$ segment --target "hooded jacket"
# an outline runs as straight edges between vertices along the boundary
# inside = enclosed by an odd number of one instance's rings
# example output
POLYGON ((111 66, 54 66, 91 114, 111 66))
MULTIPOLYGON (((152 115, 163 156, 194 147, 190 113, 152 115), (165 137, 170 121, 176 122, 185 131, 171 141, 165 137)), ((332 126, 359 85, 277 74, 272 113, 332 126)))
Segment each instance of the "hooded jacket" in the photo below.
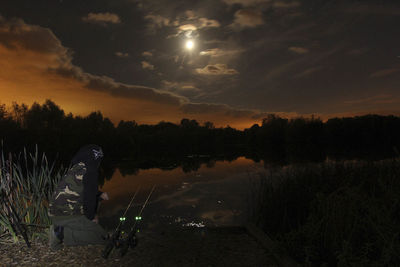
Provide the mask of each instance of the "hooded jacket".
POLYGON ((97 145, 86 145, 77 152, 71 161, 71 167, 58 184, 49 205, 49 215, 54 216, 85 215, 88 219, 92 220, 96 214, 97 204, 97 198, 99 194, 98 187, 98 168, 103 157, 103 153, 101 147, 97 145))

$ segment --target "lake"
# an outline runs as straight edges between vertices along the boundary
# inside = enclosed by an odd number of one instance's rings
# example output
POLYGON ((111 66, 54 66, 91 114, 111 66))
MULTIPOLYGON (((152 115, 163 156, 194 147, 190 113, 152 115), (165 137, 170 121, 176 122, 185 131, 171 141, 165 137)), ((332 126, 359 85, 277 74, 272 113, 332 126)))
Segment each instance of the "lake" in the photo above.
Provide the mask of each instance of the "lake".
POLYGON ((108 192, 110 200, 102 202, 99 213, 100 223, 107 229, 115 227, 135 192, 140 189, 126 218, 133 222, 152 187, 157 186, 143 214, 143 223, 151 227, 168 224, 182 226, 216 226, 241 225, 246 222, 248 214, 248 201, 252 184, 249 177, 256 177, 264 168, 263 162, 258 162, 242 157, 231 161, 221 160, 199 164, 195 170, 189 171, 183 166, 172 167, 168 169, 153 168, 136 170, 133 174, 122 174, 120 169, 116 168, 110 180, 106 180, 101 188, 102 192, 108 192))

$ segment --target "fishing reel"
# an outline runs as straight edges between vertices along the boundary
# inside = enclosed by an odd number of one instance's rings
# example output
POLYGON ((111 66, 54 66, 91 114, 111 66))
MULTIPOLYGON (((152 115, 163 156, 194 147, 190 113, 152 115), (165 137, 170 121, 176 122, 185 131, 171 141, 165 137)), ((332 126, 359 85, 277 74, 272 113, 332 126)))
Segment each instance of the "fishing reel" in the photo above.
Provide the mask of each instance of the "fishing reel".
POLYGON ((135 193, 126 209, 123 214, 119 219, 120 221, 117 227, 109 240, 106 244, 101 254, 104 259, 107 259, 109 255, 113 248, 120 249, 120 257, 124 256, 127 252, 129 248, 133 248, 137 246, 138 242, 136 235, 137 232, 140 232, 138 227, 142 219, 141 215, 148 202, 150 197, 155 189, 155 186, 153 186, 141 208, 140 212, 138 214, 135 218, 135 222, 132 228, 130 228, 130 231, 126 233, 122 229, 125 224, 126 220, 125 216, 132 203, 139 189, 135 193))
POLYGON ((120 246, 118 247, 120 251, 120 256, 123 257, 127 252, 130 247, 132 249, 137 246, 138 242, 138 238, 136 236, 136 230, 131 230, 135 232, 133 232, 129 233, 128 236, 120 240, 120 246))

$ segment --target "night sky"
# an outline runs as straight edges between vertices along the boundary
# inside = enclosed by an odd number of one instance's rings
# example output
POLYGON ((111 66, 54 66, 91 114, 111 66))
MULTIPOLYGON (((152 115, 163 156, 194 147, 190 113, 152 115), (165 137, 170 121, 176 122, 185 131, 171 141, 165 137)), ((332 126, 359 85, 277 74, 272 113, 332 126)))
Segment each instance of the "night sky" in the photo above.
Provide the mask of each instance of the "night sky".
POLYGON ((335 116, 349 116, 370 113, 400 115, 400 1, 310 0, 184 0, 100 0, 86 1, 64 0, 2 0, 0 4, 0 103, 8 105, 14 101, 30 105, 35 101, 41 103, 50 98, 67 112, 82 116, 97 110, 117 123, 120 119, 152 124, 162 121, 178 122, 183 118, 195 119, 200 122, 211 121, 217 126, 249 127, 270 113, 276 113, 286 117, 315 115, 324 119, 335 116))

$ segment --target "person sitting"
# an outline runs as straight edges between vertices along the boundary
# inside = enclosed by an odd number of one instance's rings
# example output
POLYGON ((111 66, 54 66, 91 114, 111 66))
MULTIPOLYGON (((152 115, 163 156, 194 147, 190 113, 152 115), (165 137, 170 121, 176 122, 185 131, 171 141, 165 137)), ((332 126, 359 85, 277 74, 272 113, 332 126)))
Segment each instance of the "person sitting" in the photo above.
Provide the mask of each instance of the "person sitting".
POLYGON ((49 203, 49 215, 52 221, 49 232, 49 245, 52 250, 57 250, 63 247, 63 244, 67 246, 75 246, 93 244, 104 244, 107 237, 106 231, 98 224, 97 209, 99 200, 108 200, 108 194, 98 190, 98 168, 103 157, 103 153, 101 147, 97 145, 85 145, 75 155, 71 161, 71 166, 67 172, 59 182, 49 203))

